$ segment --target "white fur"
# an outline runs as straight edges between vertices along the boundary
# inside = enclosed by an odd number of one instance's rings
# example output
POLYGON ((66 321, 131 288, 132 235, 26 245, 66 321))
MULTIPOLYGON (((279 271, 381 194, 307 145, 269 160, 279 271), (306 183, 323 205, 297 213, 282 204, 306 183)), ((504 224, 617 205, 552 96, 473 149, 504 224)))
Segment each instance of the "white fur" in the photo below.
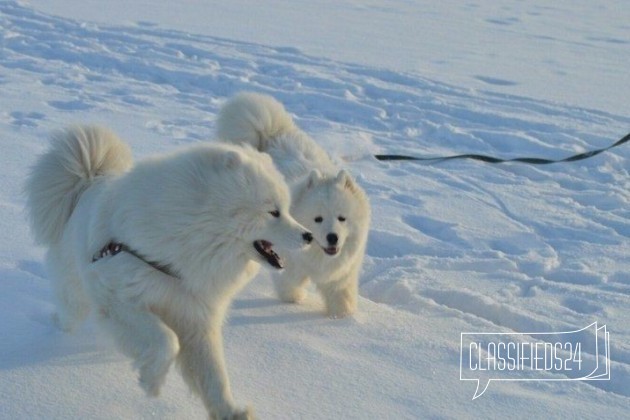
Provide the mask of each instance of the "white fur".
POLYGON ((293 255, 286 268, 275 280, 276 288, 281 298, 286 301, 298 302, 304 298, 309 279, 314 282, 324 298, 329 317, 343 317, 354 312, 357 306, 358 278, 365 251, 370 221, 370 208, 367 196, 346 171, 338 169, 325 151, 304 132, 298 128, 282 105, 272 97, 253 93, 240 93, 230 100, 221 109, 218 120, 218 134, 221 139, 233 143, 250 145, 271 156, 276 166, 292 187, 292 199, 291 212, 298 222, 311 230, 319 246, 313 246, 306 252, 293 255), (330 246, 327 236, 332 233, 338 237, 338 253, 332 256, 325 253, 324 249, 330 246), (322 222, 314 221, 321 216, 322 222), (340 222, 339 217, 346 219, 340 222))
POLYGON ((212 419, 252 419, 251 410, 238 409, 234 404, 223 357, 222 322, 232 298, 257 272, 262 259, 253 247, 254 240, 267 240, 281 249, 302 249, 305 245, 305 229, 289 216, 290 198, 288 188, 268 157, 252 149, 228 145, 202 145, 146 160, 132 167, 129 148, 110 132, 96 127, 74 127, 54 135, 51 150, 42 156, 33 168, 26 186, 28 208, 35 239, 49 247, 47 260, 58 304, 57 321, 63 330, 72 330, 84 319, 93 305, 123 352, 131 357, 140 374, 140 383, 149 395, 157 395, 172 362, 178 360, 184 378, 194 392, 201 397, 212 419), (124 252, 92 262, 94 256, 112 240, 124 243, 150 260, 169 266, 178 276, 168 276, 139 259, 124 252), (280 210, 280 218, 269 214, 280 210))

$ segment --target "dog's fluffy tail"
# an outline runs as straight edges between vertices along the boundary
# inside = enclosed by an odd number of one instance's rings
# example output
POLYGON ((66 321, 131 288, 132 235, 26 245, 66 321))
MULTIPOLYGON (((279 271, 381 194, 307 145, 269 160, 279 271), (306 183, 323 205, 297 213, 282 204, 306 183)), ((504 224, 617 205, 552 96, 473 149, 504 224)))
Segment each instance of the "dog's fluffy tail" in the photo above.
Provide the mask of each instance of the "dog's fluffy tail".
POLYGON ((236 95, 227 102, 220 111, 217 123, 217 132, 220 139, 239 144, 247 144, 261 151, 266 151, 268 140, 286 133, 296 130, 292 118, 285 109, 283 105, 271 96, 249 92, 245 92, 236 95))
POLYGON ((73 211, 81 195, 97 177, 118 174, 126 171, 132 167, 131 150, 114 133, 106 129, 92 126, 77 126, 53 133, 50 149, 38 159, 27 179, 25 188, 30 224, 36 241, 43 245, 50 245, 59 241, 65 226, 73 211))

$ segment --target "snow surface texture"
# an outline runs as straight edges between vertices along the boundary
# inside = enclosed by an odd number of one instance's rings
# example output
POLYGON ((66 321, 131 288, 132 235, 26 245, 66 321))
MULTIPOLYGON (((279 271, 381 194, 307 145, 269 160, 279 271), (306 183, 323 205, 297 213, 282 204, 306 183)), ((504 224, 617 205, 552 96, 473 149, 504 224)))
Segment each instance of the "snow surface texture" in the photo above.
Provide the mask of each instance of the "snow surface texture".
MULTIPOLYGON (((481 153, 505 157, 535 156, 557 158, 610 144, 628 131, 627 101, 599 95, 592 108, 503 94, 501 78, 478 78, 500 90, 493 93, 456 87, 386 65, 356 64, 304 53, 294 47, 275 47, 172 29, 145 22, 121 26, 53 16, 18 1, 0 2, 0 93, 0 132, 3 148, 0 189, 0 222, 5 240, 0 242, 0 419, 79 419, 204 418, 204 410, 173 371, 159 400, 144 397, 129 364, 92 320, 73 336, 56 331, 50 318, 54 310, 41 249, 33 246, 24 215, 21 186, 29 166, 47 146, 48 132, 73 122, 97 122, 110 126, 129 142, 138 157, 213 138, 215 113, 226 98, 243 89, 275 95, 296 117, 298 123, 351 170, 372 200, 373 222, 360 288, 359 313, 353 319, 328 320, 315 293, 301 306, 281 304, 274 296, 268 275, 264 273, 236 299, 225 333, 227 363, 237 400, 252 404, 262 419, 494 418, 503 417, 624 418, 630 405, 630 208, 629 147, 624 146, 580 163, 536 167, 517 164, 494 166, 466 161, 432 165, 376 162, 372 153, 439 155, 481 153), (611 349, 611 380, 586 382, 493 382, 483 396, 471 402, 476 384, 459 380, 460 332, 540 332, 577 330, 595 321, 608 326, 611 349)), ((627 23, 599 37, 580 43, 566 35, 575 57, 588 55, 599 42, 602 65, 628 59, 627 23), (615 56, 624 47, 625 59, 615 56)), ((591 84, 595 92, 623 92, 627 65, 619 64, 591 84)), ((587 30, 588 17, 568 13, 571 2, 547 15, 553 28, 575 20, 575 31, 587 30)), ((360 7, 374 19, 397 10, 378 8, 387 2, 371 1, 360 7)), ((484 59, 471 50, 472 58, 464 56, 444 66, 444 72, 484 59)), ((593 19, 617 23, 620 11, 610 7, 593 19)), ((505 32, 501 43, 517 42, 528 26, 505 32)), ((107 13, 94 15, 123 14, 126 2, 113 2, 107 13)), ((503 15, 484 24, 508 26, 517 23, 503 15)), ((545 74, 530 73, 530 86, 545 85, 545 74)), ((76 12, 70 0, 54 0, 69 13, 76 12)), ((585 69, 576 80, 591 83, 592 69, 585 69)), ((439 15, 424 16, 418 11, 419 24, 441 19, 439 15)), ((534 25, 529 36, 549 36, 534 25)), ((579 66, 578 57, 562 66, 579 66)), ((150 2, 136 1, 133 11, 150 2)), ((159 18, 170 18, 165 5, 159 18)), ((399 2, 398 15, 409 11, 399 2)), ((181 16, 170 17, 182 27, 181 16)), ((334 53, 343 56, 343 44, 334 53)))

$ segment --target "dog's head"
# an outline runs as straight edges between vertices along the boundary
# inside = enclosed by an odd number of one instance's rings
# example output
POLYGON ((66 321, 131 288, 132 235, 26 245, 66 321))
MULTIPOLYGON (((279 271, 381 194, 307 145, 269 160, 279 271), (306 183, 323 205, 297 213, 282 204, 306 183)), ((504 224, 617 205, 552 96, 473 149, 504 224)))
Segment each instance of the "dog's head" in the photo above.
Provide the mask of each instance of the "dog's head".
POLYGON ((365 194, 345 170, 341 170, 336 176, 330 177, 323 176, 315 169, 294 187, 293 196, 292 213, 296 219, 312 232, 315 240, 325 254, 332 257, 337 256, 349 241, 357 241, 359 236, 367 233, 369 218, 369 206, 365 194))
POLYGON ((197 219, 193 227, 197 226, 198 232, 190 232, 199 241, 214 242, 211 246, 227 246, 226 243, 237 244, 241 253, 249 258, 279 269, 285 265, 281 256, 285 251, 305 248, 313 239, 311 232, 293 219, 289 212, 290 206, 290 194, 283 177, 277 170, 268 156, 252 149, 228 145, 218 145, 210 148, 201 148, 201 156, 197 156, 188 169, 192 186, 197 197, 195 209, 197 219))

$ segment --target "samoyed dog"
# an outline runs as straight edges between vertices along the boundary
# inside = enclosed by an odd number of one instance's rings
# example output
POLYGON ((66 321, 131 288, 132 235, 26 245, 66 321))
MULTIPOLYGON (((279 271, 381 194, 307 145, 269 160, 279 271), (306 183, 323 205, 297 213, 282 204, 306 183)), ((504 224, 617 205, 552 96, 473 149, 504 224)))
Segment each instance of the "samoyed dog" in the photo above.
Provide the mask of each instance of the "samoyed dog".
POLYGON ((132 358, 139 373, 140 384, 149 395, 157 395, 172 362, 177 360, 184 378, 194 392, 200 396, 212 419, 248 419, 253 417, 251 410, 237 408, 234 404, 224 361, 222 338, 222 323, 233 296, 256 274, 261 263, 277 268, 283 267, 282 250, 306 248, 312 239, 312 234, 289 215, 290 191, 270 158, 252 149, 223 144, 197 146, 132 164, 130 149, 109 130, 80 125, 53 135, 51 149, 39 158, 26 182, 27 204, 33 233, 38 242, 48 247, 47 260, 58 305, 56 319, 63 330, 73 330, 87 315, 92 305, 122 351, 132 358))
POLYGON ((280 298, 289 302, 300 302, 306 295, 306 289, 309 279, 315 284, 324 299, 328 315, 334 318, 343 317, 353 313, 357 308, 358 278, 365 252, 370 220, 370 205, 365 193, 347 172, 336 167, 327 153, 295 124, 283 105, 270 96, 252 93, 240 93, 227 102, 220 111, 217 123, 218 136, 222 140, 251 146, 269 155, 292 188, 291 213, 297 221, 312 231, 316 243, 305 252, 295 254, 287 262, 286 269, 273 279, 280 298))

